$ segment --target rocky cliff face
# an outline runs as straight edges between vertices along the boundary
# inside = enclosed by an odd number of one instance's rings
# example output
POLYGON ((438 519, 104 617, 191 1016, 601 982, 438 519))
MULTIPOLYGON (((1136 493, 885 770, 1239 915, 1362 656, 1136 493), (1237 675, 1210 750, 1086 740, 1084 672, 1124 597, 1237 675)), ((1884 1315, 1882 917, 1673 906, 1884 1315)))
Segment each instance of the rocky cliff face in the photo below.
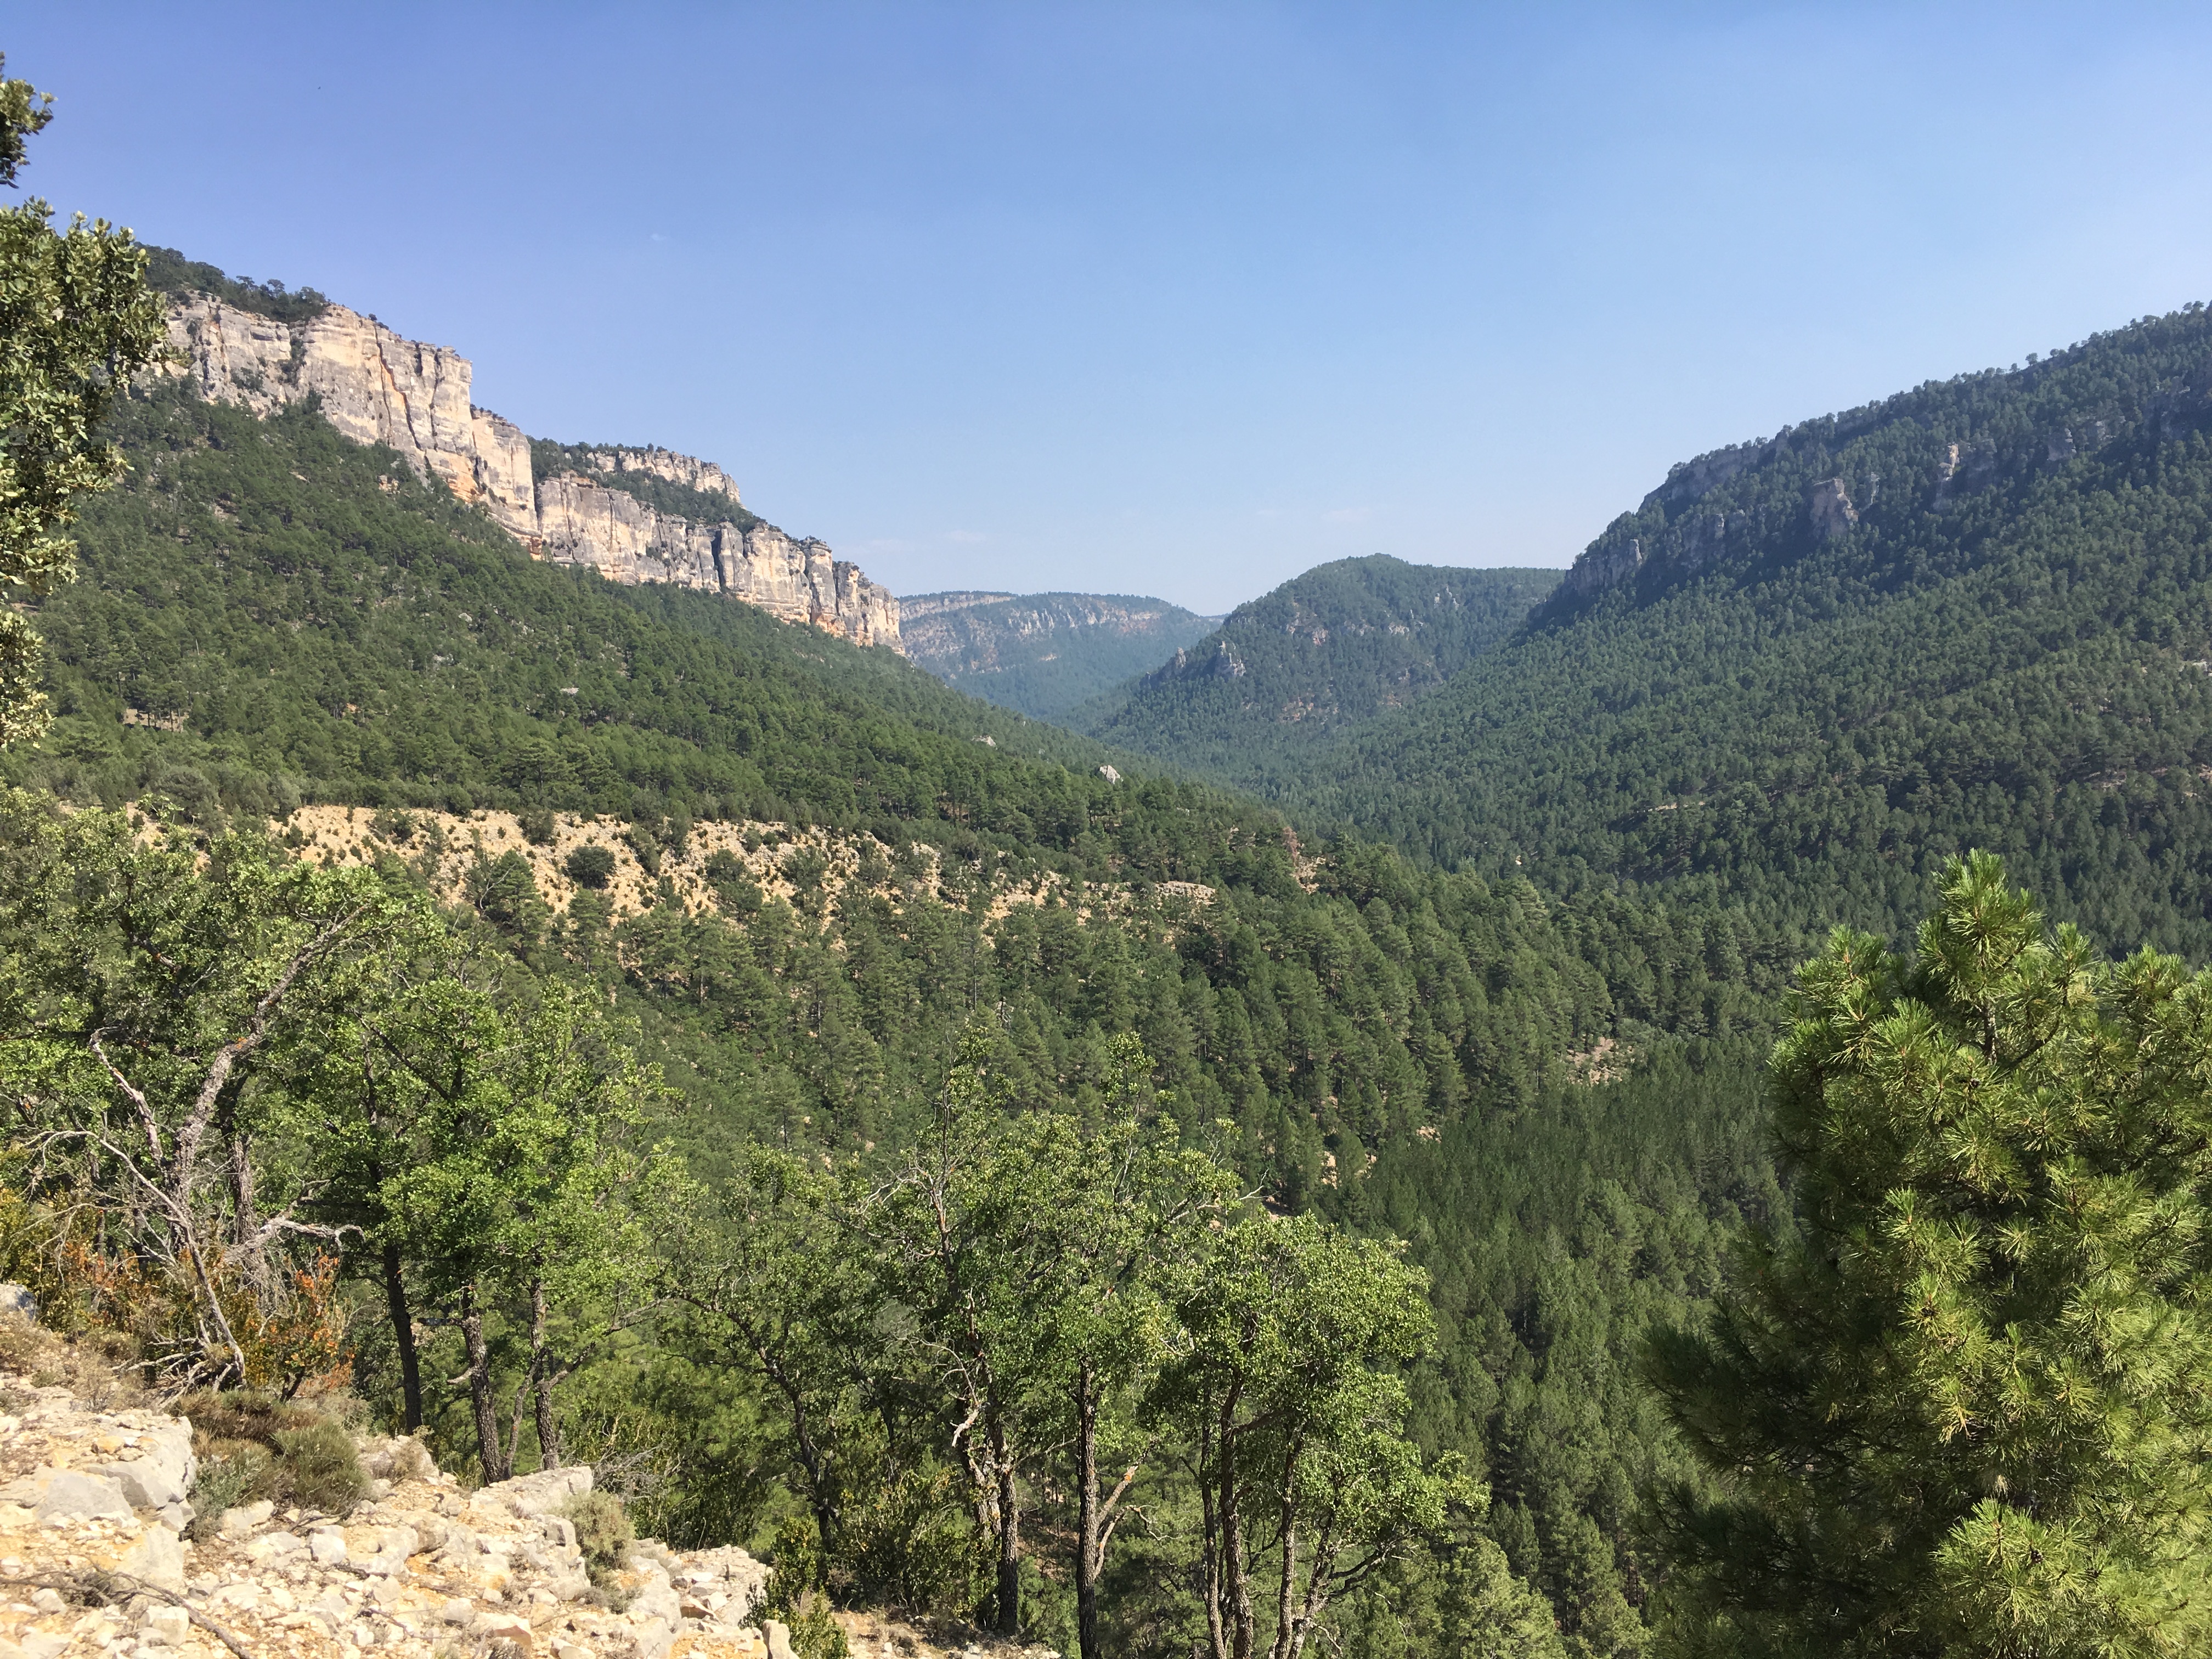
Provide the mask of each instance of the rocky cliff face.
MULTIPOLYGON (((308 320, 284 323, 198 295, 171 301, 169 336, 200 395, 265 414, 315 395, 333 426, 355 442, 389 444, 427 477, 441 479, 461 499, 477 503, 538 558, 592 566, 618 582, 663 581, 726 594, 790 622, 820 627, 864 644, 902 648, 898 599, 817 540, 795 540, 769 526, 696 522, 661 513, 629 493, 575 473, 536 480, 528 436, 512 422, 472 403, 472 366, 454 350, 405 340, 372 319, 334 305, 308 320)), ((719 465, 662 449, 610 449, 589 453, 588 463, 602 474, 643 473, 738 504, 738 487, 719 465)))

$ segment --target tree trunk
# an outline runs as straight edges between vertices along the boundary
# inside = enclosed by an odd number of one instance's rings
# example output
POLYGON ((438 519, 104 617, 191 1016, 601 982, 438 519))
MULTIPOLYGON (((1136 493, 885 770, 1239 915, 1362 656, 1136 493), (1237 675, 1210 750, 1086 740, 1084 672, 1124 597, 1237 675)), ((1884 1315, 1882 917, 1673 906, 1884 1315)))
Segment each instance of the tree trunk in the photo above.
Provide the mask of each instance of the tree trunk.
POLYGON ((554 1370, 546 1352, 549 1314, 547 1297, 542 1274, 533 1274, 531 1283, 532 1317, 531 1371, 534 1382, 536 1426, 540 1446, 540 1468, 547 1469, 559 1468, 562 1463, 559 1437, 553 1410, 554 1370))
POLYGON ((465 1285, 462 1294, 462 1326, 468 1363, 467 1373, 472 1412, 485 1484, 489 1485, 510 1478, 512 1470, 505 1466, 489 1372, 488 1349, 483 1333, 483 1315, 477 1301, 475 1284, 465 1285))
POLYGON ((423 1423, 423 1404, 419 1359, 404 1278, 400 1253, 396 1243, 386 1242, 382 1249, 382 1266, 388 1310, 392 1324, 401 1371, 404 1431, 410 1435, 420 1430, 423 1423))
POLYGON ((1218 1507, 1224 1580, 1228 1596, 1227 1620, 1231 1630, 1231 1659, 1252 1659, 1255 1628, 1237 1467, 1237 1437, 1234 1415, 1240 1391, 1232 1388, 1225 1395, 1221 1417, 1218 1468, 1218 1507))
POLYGON ((1284 1456, 1279 1498, 1279 1528, 1281 1553, 1281 1572, 1277 1618, 1277 1630, 1273 1649, 1273 1659, 1289 1659, 1295 1626, 1293 1613, 1295 1597, 1298 1540, 1296 1525, 1295 1483, 1297 1448, 1295 1437, 1284 1456))
POLYGON ((1019 1573, 1019 1515, 1018 1482, 1012 1460, 1001 1451, 997 1474, 1000 1524, 997 1571, 997 1631, 1003 1637, 1011 1638, 1018 1635, 1020 1628, 1019 1573))
POLYGON ((1096 1379, 1090 1365, 1079 1367, 1076 1383, 1079 1509, 1076 1571, 1075 1575, 1079 1659, 1102 1659, 1097 1608, 1098 1581, 1103 1567, 1097 1441, 1098 1404, 1096 1395, 1096 1379))
POLYGON ((1228 1639, 1224 1617, 1224 1577, 1221 1563, 1214 1457, 1216 1450, 1211 1425, 1202 1423, 1196 1474, 1202 1510, 1202 1559, 1206 1577, 1204 1603, 1212 1659, 1228 1659, 1228 1639))

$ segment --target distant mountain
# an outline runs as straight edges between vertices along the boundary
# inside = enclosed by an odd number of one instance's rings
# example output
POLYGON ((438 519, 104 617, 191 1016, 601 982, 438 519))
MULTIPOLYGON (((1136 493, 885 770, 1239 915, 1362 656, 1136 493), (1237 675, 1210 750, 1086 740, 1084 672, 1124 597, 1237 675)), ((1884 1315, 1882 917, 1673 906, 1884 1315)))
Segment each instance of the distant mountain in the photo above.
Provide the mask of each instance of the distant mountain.
POLYGON ((1023 596, 995 592, 949 592, 901 599, 902 646, 911 659, 969 694, 1041 720, 1059 720, 1078 705, 1200 639, 1218 622, 1153 598, 1056 592, 1023 596))
POLYGON ((1111 742, 1226 779, 1259 778, 1316 749, 1352 725, 1413 704, 1513 632, 1565 574, 1556 569, 1478 569, 1416 565, 1380 555, 1319 566, 1233 612, 1218 629, 1156 670, 1071 712, 1066 723, 1111 742))
MULTIPOLYGON (((1555 892, 1595 882, 1723 899, 1808 929, 1839 921, 1893 931, 1927 911, 1944 856, 1971 846, 2003 853, 2016 878, 2114 951, 2147 942, 2203 960, 2212 944, 2212 312, 2194 307, 2103 334, 2017 371, 1971 373, 1689 461, 1595 540, 1531 625, 1413 708, 1269 769, 1262 786, 1273 799, 1381 834, 1443 865, 1525 875, 1555 892)), ((1093 725, 1129 741, 1140 720, 1093 725)))

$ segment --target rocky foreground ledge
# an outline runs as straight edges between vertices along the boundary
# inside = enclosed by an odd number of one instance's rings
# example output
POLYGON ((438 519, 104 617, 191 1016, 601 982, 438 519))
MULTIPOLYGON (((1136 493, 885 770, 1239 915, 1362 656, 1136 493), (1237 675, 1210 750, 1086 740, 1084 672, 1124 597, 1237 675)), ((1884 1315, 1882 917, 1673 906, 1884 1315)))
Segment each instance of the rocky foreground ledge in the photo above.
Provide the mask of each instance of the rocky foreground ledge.
MULTIPOLYGON (((448 1659, 793 1659, 785 1627, 755 1614, 769 1570, 739 1547, 684 1553, 639 1540, 625 1570, 592 1583, 572 1522, 556 1512, 592 1482, 586 1466, 535 1474, 470 1492, 433 1466, 416 1440, 369 1437, 358 1442, 372 1496, 343 1517, 255 1503, 231 1509, 195 1538, 189 1496, 197 1466, 188 1419, 118 1403, 118 1394, 79 1373, 64 1386, 0 1369, 0 1659, 54 1659, 64 1655, 153 1656, 153 1659, 355 1659, 368 1654, 448 1659)), ((998 1659, 1053 1659, 1048 1651, 988 1642, 953 1643, 891 1620, 841 1613, 853 1659, 927 1659, 953 1652, 998 1659)))

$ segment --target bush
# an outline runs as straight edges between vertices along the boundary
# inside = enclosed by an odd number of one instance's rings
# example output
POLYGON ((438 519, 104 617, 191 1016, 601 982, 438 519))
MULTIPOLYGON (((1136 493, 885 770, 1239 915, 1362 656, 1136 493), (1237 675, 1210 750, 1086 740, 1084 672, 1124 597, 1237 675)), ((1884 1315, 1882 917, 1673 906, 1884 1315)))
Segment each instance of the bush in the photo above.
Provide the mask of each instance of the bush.
POLYGON ((291 1499, 302 1507, 343 1517, 366 1495, 369 1481, 360 1466, 353 1437, 342 1425, 326 1419, 301 1429, 278 1431, 276 1435, 280 1463, 287 1477, 291 1499))
POLYGON ((594 890, 605 888, 613 875, 617 862, 611 849, 596 843, 591 843, 576 848, 568 854, 562 867, 569 878, 581 886, 594 890))
POLYGON ((744 864, 727 851, 716 851, 705 861, 704 874, 724 910, 749 916, 760 909, 763 898, 762 890, 744 864))
POLYGON ((371 818, 371 832, 377 837, 396 845, 404 845, 413 838, 417 824, 412 813, 404 811, 386 808, 376 811, 371 818))
POLYGON ((343 1516, 366 1495, 368 1483, 352 1435, 343 1422, 312 1405, 284 1401, 261 1390, 237 1390, 218 1395, 203 1393, 185 1396, 177 1407, 193 1422, 195 1444, 203 1465, 191 1499, 203 1516, 240 1503, 264 1498, 343 1516), (207 1488, 205 1506, 199 1493, 202 1484, 207 1488))
POLYGON ((488 861, 479 855, 464 876, 464 891, 484 917, 497 927, 534 939, 542 925, 544 908, 539 896, 529 861, 520 854, 511 849, 488 861))
POLYGON ((518 827, 524 839, 530 844, 542 846, 550 844, 556 836, 556 823, 554 813, 549 810, 525 810, 518 815, 518 827))
POLYGON ((661 848, 656 837, 641 825, 632 824, 625 832, 624 838, 647 878, 656 876, 660 872, 661 859, 661 848))
POLYGON ((575 1495, 558 1512, 574 1525, 587 1574, 594 1585, 602 1587, 627 1565, 635 1534, 623 1504, 611 1493, 595 1491, 575 1495))
POLYGON ((775 1618, 787 1626, 793 1650, 799 1659, 846 1659, 848 1650, 845 1637, 832 1616, 829 1598, 820 1584, 823 1577, 817 1533, 813 1523, 802 1516, 788 1517, 778 1529, 772 1554, 773 1571, 759 1608, 763 1618, 775 1618))
POLYGON ((216 1536, 222 1516, 229 1509, 269 1492, 276 1484, 271 1478, 276 1462, 266 1448, 247 1442, 225 1442, 225 1452, 203 1455, 187 1498, 195 1514, 186 1533, 196 1540, 216 1536))

